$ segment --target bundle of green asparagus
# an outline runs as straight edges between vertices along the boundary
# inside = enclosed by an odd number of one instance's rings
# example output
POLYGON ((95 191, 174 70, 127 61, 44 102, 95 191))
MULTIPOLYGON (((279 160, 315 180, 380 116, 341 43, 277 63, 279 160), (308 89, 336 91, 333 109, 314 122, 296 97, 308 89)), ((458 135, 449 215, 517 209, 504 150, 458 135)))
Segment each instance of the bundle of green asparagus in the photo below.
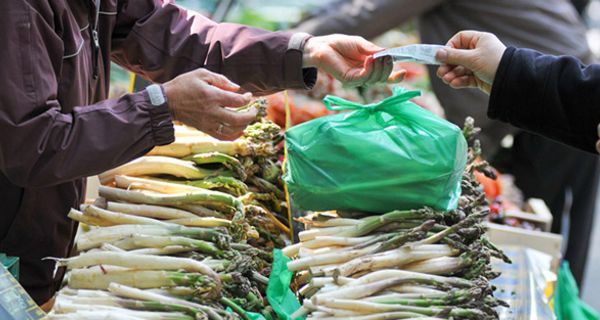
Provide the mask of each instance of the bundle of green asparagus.
MULTIPOLYGON (((166 217, 174 223, 190 226, 206 226, 200 219, 191 219, 197 216, 227 219, 232 222, 229 227, 235 240, 246 240, 251 244, 268 250, 285 245, 280 236, 289 234, 289 224, 281 174, 280 158, 283 150, 278 146, 282 140, 281 129, 273 123, 263 118, 266 102, 260 98, 251 105, 259 110, 259 120, 247 128, 242 137, 234 141, 219 141, 199 131, 183 126, 176 126, 176 140, 172 144, 155 148, 145 156, 99 175, 103 185, 100 189, 100 196, 108 200, 108 210, 130 213, 150 210, 155 208, 131 209, 113 203, 118 202, 157 206, 179 209, 178 215, 166 217)), ((155 218, 165 219, 160 215, 155 218)))
MULTIPOLYGON (((262 118, 247 129, 243 137, 234 141, 218 141, 198 131, 182 126, 176 126, 176 140, 174 144, 154 149, 148 155, 101 174, 100 199, 70 211, 69 217, 84 224, 84 230, 76 237, 75 246, 80 255, 65 259, 56 259, 59 266, 68 267, 67 286, 59 293, 50 319, 92 319, 92 311, 98 311, 102 319, 213 319, 248 318, 243 310, 271 314, 265 296, 272 258, 270 252, 273 247, 283 247, 288 228, 287 213, 282 186, 278 144, 281 140, 280 128, 262 118), (225 312, 227 306, 235 313, 225 312)), ((253 105, 264 111, 264 101, 259 100, 253 105)))
POLYGON ((355 214, 339 212, 335 215, 326 213, 316 214, 301 220, 309 228, 299 234, 300 243, 284 248, 284 254, 293 259, 286 265, 290 271, 296 272, 295 286, 303 300, 303 305, 292 317, 306 315, 313 319, 497 319, 496 307, 507 305, 493 296, 493 288, 488 281, 500 275, 491 269, 490 258, 495 257, 510 263, 509 259, 486 238, 483 220, 488 213, 487 203, 481 187, 474 177, 475 170, 493 177, 494 172, 487 163, 479 160, 480 150, 479 141, 473 137, 480 130, 474 127, 472 118, 466 120, 464 134, 469 144, 469 159, 462 181, 462 194, 458 209, 451 212, 437 212, 428 208, 404 211, 394 211, 378 216, 359 217, 355 214))

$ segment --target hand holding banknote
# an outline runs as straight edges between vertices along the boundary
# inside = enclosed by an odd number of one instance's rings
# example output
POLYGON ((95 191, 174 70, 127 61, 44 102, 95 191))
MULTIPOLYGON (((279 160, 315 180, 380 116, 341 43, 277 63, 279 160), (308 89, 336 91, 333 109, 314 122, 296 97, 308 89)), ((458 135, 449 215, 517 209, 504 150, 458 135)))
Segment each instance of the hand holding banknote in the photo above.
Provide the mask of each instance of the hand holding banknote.
POLYGON ((447 84, 454 88, 478 88, 484 92, 489 94, 491 90, 492 84, 503 54, 506 48, 504 44, 494 35, 490 33, 471 31, 462 31, 451 38, 447 44, 447 47, 441 48, 436 55, 437 60, 444 64, 438 68, 437 75, 447 84))

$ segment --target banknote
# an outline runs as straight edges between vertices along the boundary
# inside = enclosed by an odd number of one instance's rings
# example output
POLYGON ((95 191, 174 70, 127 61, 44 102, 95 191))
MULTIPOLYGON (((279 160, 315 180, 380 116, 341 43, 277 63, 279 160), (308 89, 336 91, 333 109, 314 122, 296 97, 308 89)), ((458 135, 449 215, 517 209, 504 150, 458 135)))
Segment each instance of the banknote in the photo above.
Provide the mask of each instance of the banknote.
POLYGON ((383 51, 377 53, 373 55, 374 58, 378 58, 387 56, 391 56, 394 61, 414 62, 422 64, 435 65, 440 65, 441 63, 436 60, 435 56, 438 50, 445 47, 441 45, 421 44, 416 44, 414 45, 410 45, 399 47, 387 49, 383 51))

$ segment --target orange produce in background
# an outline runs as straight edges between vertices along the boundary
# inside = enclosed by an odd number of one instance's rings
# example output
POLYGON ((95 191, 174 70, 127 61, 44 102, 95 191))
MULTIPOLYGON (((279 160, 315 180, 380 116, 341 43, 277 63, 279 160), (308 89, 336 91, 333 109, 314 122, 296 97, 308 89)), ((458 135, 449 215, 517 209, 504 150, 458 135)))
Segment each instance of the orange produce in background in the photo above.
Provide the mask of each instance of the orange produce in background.
POLYGON ((485 195, 489 200, 493 200, 500 196, 502 191, 501 188, 500 178, 500 174, 498 172, 496 179, 491 179, 487 177, 483 174, 479 172, 475 171, 475 175, 478 182, 483 186, 485 195))
MULTIPOLYGON (((290 91, 288 95, 288 100, 290 107, 292 125, 296 125, 320 117, 330 114, 321 101, 315 100, 305 96, 297 95, 290 91)), ((285 102, 283 93, 277 93, 266 97, 268 104, 267 108, 268 118, 283 128, 285 127, 285 102)))

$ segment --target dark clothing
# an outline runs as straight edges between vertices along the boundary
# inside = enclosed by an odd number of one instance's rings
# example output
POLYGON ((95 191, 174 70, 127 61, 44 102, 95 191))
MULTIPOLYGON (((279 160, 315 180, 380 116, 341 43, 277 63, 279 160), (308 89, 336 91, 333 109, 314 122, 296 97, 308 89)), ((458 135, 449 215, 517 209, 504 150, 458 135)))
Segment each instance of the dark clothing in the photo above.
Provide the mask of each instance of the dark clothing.
POLYGON ((514 142, 512 148, 500 150, 496 155, 492 164, 502 172, 510 172, 515 176, 519 187, 527 198, 532 197, 546 199, 548 206, 553 209, 554 217, 551 231, 560 234, 563 227, 562 213, 567 212, 570 216, 568 241, 564 257, 569 262, 576 281, 580 284, 583 279, 589 245, 589 236, 592 232, 598 186, 598 156, 578 150, 555 141, 547 139, 535 134, 522 131, 514 136, 514 142), (582 178, 584 174, 587 178, 582 178))
POLYGON ((291 33, 273 33, 232 24, 216 24, 208 19, 159 0, 119 1, 115 0, 95 1, 71 0, 11 0, 0 2, 0 135, 0 198, 2 205, 0 217, 0 251, 21 258, 21 283, 38 303, 42 303, 52 296, 57 286, 53 276, 54 262, 40 260, 46 256, 61 257, 68 255, 76 227, 66 216, 70 208, 79 206, 84 196, 84 178, 124 163, 144 154, 155 146, 170 143, 175 138, 168 105, 151 106, 146 90, 117 99, 107 100, 110 60, 153 81, 164 82, 182 73, 201 67, 223 74, 249 91, 262 93, 275 91, 285 87, 302 88, 316 76, 302 69, 302 51, 289 47, 291 33), (92 41, 97 32, 98 46, 92 41))
POLYGON ((580 149, 589 153, 577 152, 568 147, 525 132, 517 135, 512 149, 504 151, 513 159, 506 170, 514 173, 517 178, 517 183, 526 196, 545 198, 555 214, 552 231, 560 234, 562 223, 561 214, 565 208, 565 185, 569 188, 573 198, 570 210, 570 222, 568 243, 565 257, 570 263, 577 282, 582 282, 595 209, 594 203, 597 192, 598 166, 595 145, 598 138, 597 127, 600 122, 600 65, 583 65, 578 59, 566 56, 558 57, 546 55, 527 49, 517 49, 510 47, 504 53, 493 84, 488 112, 489 116, 580 149))
POLYGON ((528 49, 517 49, 510 47, 504 53, 493 84, 488 111, 488 117, 506 122, 518 127, 553 139, 591 153, 597 153, 595 146, 598 136, 597 126, 600 122, 600 65, 593 65, 586 66, 574 57, 564 56, 558 57, 547 55, 528 49))
POLYGON ((590 0, 571 0, 572 3, 576 9, 579 14, 583 14, 590 2, 590 0))

